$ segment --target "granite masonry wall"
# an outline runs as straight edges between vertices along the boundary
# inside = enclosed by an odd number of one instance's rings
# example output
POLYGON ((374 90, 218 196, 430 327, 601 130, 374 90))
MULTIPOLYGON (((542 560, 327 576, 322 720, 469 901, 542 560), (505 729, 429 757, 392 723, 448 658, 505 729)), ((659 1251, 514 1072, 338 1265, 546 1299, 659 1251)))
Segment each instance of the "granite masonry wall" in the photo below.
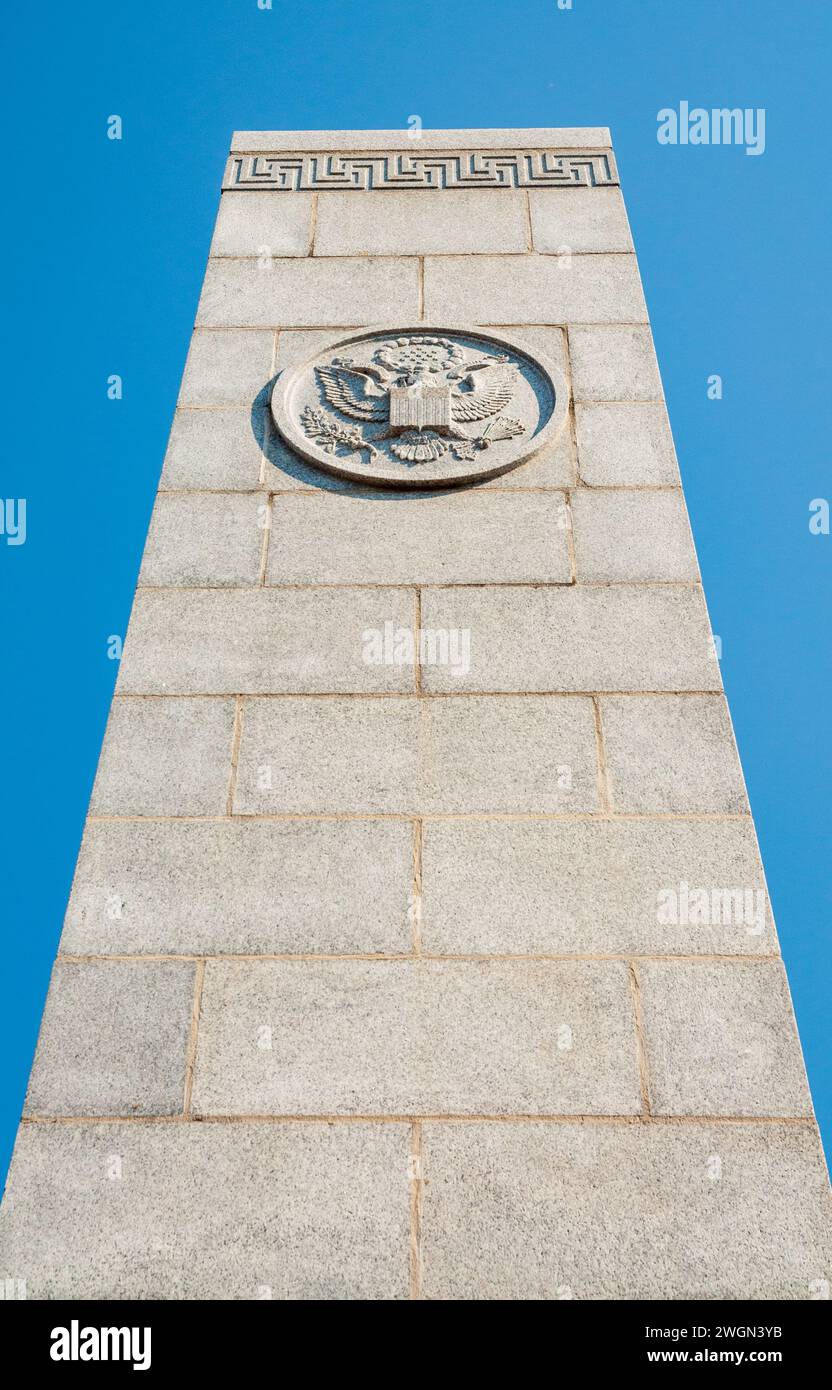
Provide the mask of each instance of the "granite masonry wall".
POLYGON ((830 1195, 749 809, 713 648, 633 245, 605 129, 406 132, 245 132, 236 135, 0 1223, 0 1277, 24 1282, 29 1298, 521 1299, 828 1298, 830 1195), (552 447, 495 481, 428 493, 375 490, 327 476, 289 452, 269 420, 274 378, 350 327, 488 325, 560 366, 572 392, 568 425, 552 447), (468 633, 468 660, 425 659, 367 662, 367 632, 468 633))

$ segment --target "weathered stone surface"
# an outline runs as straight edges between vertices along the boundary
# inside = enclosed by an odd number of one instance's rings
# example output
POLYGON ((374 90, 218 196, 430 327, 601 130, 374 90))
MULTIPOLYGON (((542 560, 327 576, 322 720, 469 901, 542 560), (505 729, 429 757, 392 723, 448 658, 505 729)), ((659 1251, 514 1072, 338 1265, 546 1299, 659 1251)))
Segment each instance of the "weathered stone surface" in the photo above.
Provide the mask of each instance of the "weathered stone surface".
POLYGON ((699 579, 698 568, 683 496, 680 490, 609 490, 575 489, 571 497, 577 581, 682 581, 699 579))
POLYGON ((268 584, 327 583, 418 584, 528 582, 568 583, 570 578, 566 500, 559 493, 487 495, 470 491, 411 496, 368 493, 348 496, 322 492, 314 496, 286 495, 274 503, 267 572, 268 584))
POLYGON ((322 961, 207 964, 193 1100, 195 1114, 414 1114, 637 1113, 641 1107, 634 1027, 626 966, 622 962, 490 963, 322 961))
POLYGON ((389 320, 418 320, 417 259, 358 258, 274 259, 270 265, 260 266, 256 260, 211 260, 208 265, 197 316, 199 327, 301 327, 325 324, 338 326, 347 323, 367 324, 389 320))
POLYGON ((413 632, 415 613, 414 594, 402 589, 350 589, 278 590, 245 590, 147 591, 137 594, 122 658, 118 688, 121 694, 227 694, 234 693, 412 691, 414 687, 413 632))
POLYGON ((818 1297, 818 1281, 830 1280, 829 1189, 816 1131, 805 1126, 688 1124, 683 1125, 541 1124, 427 1124, 423 1130, 424 1205, 422 1227, 424 1265, 423 1296, 428 1299, 599 1299, 631 1300, 810 1299, 818 1297))
POLYGON ((421 931, 424 950, 439 954, 758 954, 776 951, 777 945, 754 833, 750 822, 707 822, 677 820, 647 822, 478 822, 426 821, 423 825, 421 931), (691 894, 706 891, 710 911, 690 913, 691 894), (742 892, 742 903, 724 907, 724 893, 742 892))
POLYGON ((183 378, 179 401, 180 406, 195 406, 250 405, 268 383, 273 372, 274 333, 270 331, 217 331, 211 329, 194 331, 183 378))
POLYGON ((193 489, 224 489, 248 491, 258 488, 263 460, 261 449, 264 429, 264 412, 236 409, 188 409, 177 411, 160 482, 160 490, 193 489))
POLYGON ((312 193, 291 191, 277 201, 271 192, 241 192, 227 191, 222 194, 218 216, 210 252, 211 257, 265 257, 306 256, 311 248, 312 193))
POLYGON ((672 1115, 807 1116, 812 1110, 784 972, 780 962, 677 962, 649 961, 640 964, 639 972, 652 1104, 656 1113, 672 1115))
POLYGON ((679 485, 679 473, 665 406, 660 403, 577 403, 575 412, 580 478, 590 486, 646 486, 679 485))
POLYGON ((113 700, 90 805, 91 815, 208 815, 225 813, 230 774, 234 699, 146 699, 127 698, 113 700))
POLYGON ((214 1300, 271 1298, 278 1300, 400 1299, 408 1297, 408 1126, 393 1125, 255 1124, 251 1125, 31 1125, 19 1134, 12 1177, 0 1218, 0 1266, 26 1281, 28 1298, 214 1300))
POLYGON ((504 190, 495 201, 490 190, 451 189, 447 190, 423 190, 416 200, 409 191, 385 191, 382 206, 372 197, 355 197, 353 191, 319 193, 314 253, 318 256, 346 256, 358 254, 403 255, 464 252, 475 253, 526 252, 527 244, 525 204, 523 190, 504 190))
POLYGON ((24 1111, 31 1115, 170 1115, 182 1112, 188 1042, 193 1001, 195 967, 189 962, 58 962, 54 969, 24 1111))
POLYGON ((664 397, 649 326, 608 326, 599 324, 590 326, 575 326, 569 328, 569 348, 572 367, 574 397, 576 401, 658 401, 664 397))
POLYGON ((537 252, 562 254, 568 250, 575 252, 632 252, 633 244, 620 187, 614 186, 606 188, 530 189, 529 194, 533 248, 537 252))
POLYGON ((611 799, 615 810, 635 812, 705 812, 744 813, 748 806, 727 708, 721 696, 646 696, 602 697, 600 704, 611 799))
POLYGON ((413 875, 413 832, 408 821, 175 822, 171 821, 92 823, 85 832, 61 943, 63 953, 255 954, 400 952, 409 950, 413 933, 407 914, 413 875))
POLYGON ((635 257, 623 255, 575 255, 570 258, 481 257, 473 258, 455 256, 428 258, 425 262, 425 319, 429 320, 487 321, 517 324, 589 322, 599 324, 646 321, 647 315, 635 257))
POLYGON ((421 681, 424 689, 435 691, 471 690, 516 691, 720 690, 719 668, 710 638, 704 603, 698 590, 665 586, 599 587, 577 585, 552 588, 495 587, 424 590, 421 603, 422 646, 421 681))
POLYGON ((140 585, 161 586, 231 587, 252 585, 258 582, 263 544, 263 531, 268 520, 268 506, 263 496, 218 493, 197 495, 158 495, 149 531, 139 579, 140 585))
POLYGON ((577 698, 469 697, 425 700, 392 697, 248 700, 243 723, 234 810, 243 813, 490 813, 590 811, 598 808, 594 722, 590 700, 577 698))

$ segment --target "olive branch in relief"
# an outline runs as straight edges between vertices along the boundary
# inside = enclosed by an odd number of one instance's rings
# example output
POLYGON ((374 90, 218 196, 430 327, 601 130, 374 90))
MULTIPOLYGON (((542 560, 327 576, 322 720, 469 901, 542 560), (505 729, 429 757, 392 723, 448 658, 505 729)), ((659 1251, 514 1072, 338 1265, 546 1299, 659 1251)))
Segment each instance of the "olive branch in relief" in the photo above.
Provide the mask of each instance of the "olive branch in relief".
POLYGON ((367 450, 371 459, 379 453, 372 443, 364 439, 358 427, 347 425, 337 420, 334 416, 319 408, 308 406, 302 411, 301 422, 305 433, 311 438, 315 439, 319 447, 326 453, 335 454, 339 445, 355 452, 367 450))

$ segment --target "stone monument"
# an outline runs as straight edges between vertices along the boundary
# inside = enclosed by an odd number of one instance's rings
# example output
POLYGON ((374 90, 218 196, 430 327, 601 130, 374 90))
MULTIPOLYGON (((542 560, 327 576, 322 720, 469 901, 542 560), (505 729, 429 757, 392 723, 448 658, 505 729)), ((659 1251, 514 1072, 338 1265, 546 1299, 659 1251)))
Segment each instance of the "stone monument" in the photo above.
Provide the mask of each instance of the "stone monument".
POLYGON ((0 1221, 0 1276, 39 1299, 815 1299, 829 1296, 829 1191, 787 988, 699 579, 640 279, 606 129, 422 131, 244 132, 234 135, 213 243, 0 1221))

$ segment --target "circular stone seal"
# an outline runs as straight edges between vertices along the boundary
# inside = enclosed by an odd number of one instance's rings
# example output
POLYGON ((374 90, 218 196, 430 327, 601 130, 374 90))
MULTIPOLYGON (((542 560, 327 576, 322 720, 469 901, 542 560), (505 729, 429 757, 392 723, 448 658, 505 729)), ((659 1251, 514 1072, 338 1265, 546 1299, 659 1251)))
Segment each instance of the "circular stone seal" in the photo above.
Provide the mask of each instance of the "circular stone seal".
POLYGON ((489 330, 424 327, 367 329, 341 336, 297 367, 286 369, 277 379, 271 398, 272 415, 281 437, 296 453, 327 472, 371 485, 409 488, 442 487, 484 480, 510 471, 555 441, 567 417, 568 389, 563 373, 549 361, 518 346, 510 339, 489 330))

